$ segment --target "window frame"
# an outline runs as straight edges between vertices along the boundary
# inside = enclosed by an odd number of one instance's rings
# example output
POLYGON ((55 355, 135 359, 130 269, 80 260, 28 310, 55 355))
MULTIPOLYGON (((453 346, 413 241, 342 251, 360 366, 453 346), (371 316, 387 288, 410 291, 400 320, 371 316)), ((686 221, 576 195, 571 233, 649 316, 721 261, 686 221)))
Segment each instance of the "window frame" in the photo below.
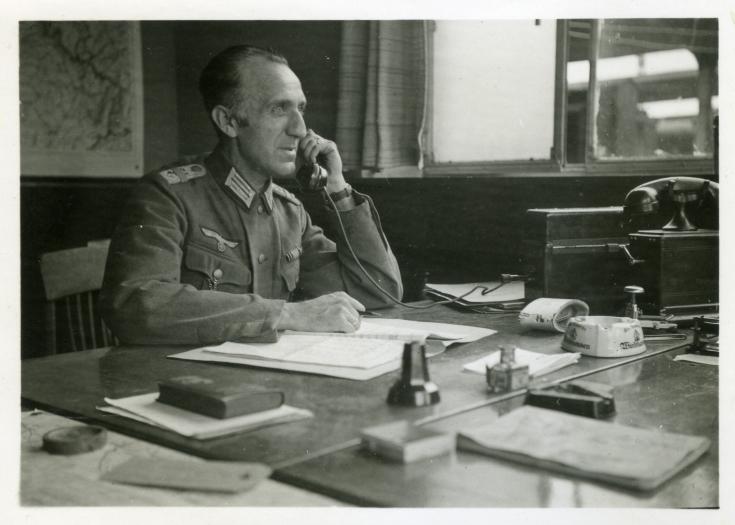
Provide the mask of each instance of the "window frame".
POLYGON ((593 156, 593 128, 595 116, 594 105, 599 86, 596 80, 597 55, 600 32, 600 19, 592 19, 591 44, 589 50, 590 72, 586 102, 588 111, 585 135, 585 162, 567 163, 567 83, 566 66, 569 55, 569 18, 557 21, 554 92, 553 129, 553 141, 549 159, 535 160, 464 162, 435 162, 433 155, 434 122, 433 117, 433 35, 436 29, 436 21, 429 21, 426 36, 428 89, 426 107, 425 129, 422 137, 424 146, 423 167, 423 177, 471 177, 475 176, 492 177, 530 177, 543 175, 576 177, 581 176, 666 176, 689 175, 712 176, 716 175, 714 154, 698 157, 658 159, 598 159, 593 156))

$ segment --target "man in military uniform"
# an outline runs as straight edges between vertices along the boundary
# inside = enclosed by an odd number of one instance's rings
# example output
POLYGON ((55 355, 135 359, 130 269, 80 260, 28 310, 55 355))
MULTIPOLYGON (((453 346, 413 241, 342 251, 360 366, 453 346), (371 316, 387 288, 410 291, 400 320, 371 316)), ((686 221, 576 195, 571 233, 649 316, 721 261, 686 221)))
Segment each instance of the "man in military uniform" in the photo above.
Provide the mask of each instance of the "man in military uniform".
POLYGON ((272 177, 293 175, 298 164, 319 162, 327 172, 327 189, 337 210, 330 208, 330 220, 336 223, 338 213, 354 251, 371 276, 393 296, 401 297, 402 287, 399 270, 369 197, 352 190, 342 176, 342 165, 337 145, 306 128, 304 117, 306 102, 299 80, 280 55, 250 46, 235 46, 214 57, 201 74, 200 90, 220 141, 214 151, 199 162, 183 163, 146 175, 136 187, 112 239, 101 297, 102 314, 113 331, 124 343, 141 344, 212 343, 239 339, 274 340, 278 330, 335 331, 352 332, 359 326, 361 310, 388 305, 387 299, 363 274, 349 252, 341 232, 335 244, 313 223, 298 199, 272 181, 272 177), (296 290, 306 300, 290 303, 296 290))

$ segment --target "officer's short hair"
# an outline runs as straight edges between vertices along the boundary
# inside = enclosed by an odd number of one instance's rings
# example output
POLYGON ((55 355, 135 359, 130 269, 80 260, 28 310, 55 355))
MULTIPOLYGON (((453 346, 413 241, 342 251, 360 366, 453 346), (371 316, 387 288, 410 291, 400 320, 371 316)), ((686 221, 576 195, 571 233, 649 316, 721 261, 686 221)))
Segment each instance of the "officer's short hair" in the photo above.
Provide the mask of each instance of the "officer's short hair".
POLYGON ((268 48, 262 48, 250 45, 236 45, 228 48, 213 57, 201 73, 199 84, 199 88, 206 109, 209 114, 216 105, 221 105, 233 109, 238 105, 237 90, 241 85, 241 67, 246 60, 257 57, 288 66, 286 58, 275 50, 268 48))

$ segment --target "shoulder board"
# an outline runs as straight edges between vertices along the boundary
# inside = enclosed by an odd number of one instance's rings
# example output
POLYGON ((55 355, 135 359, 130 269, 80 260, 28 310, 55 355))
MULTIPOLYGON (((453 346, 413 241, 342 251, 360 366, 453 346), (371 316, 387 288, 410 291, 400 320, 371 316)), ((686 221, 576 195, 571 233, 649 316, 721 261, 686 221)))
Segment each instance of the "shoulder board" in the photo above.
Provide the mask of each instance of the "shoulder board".
POLYGON ((301 202, 290 192, 274 183, 272 183, 272 190, 273 194, 296 205, 301 205, 301 202))
POLYGON ((189 164, 162 170, 158 173, 169 185, 187 182, 206 175, 206 170, 204 166, 200 164, 189 164))

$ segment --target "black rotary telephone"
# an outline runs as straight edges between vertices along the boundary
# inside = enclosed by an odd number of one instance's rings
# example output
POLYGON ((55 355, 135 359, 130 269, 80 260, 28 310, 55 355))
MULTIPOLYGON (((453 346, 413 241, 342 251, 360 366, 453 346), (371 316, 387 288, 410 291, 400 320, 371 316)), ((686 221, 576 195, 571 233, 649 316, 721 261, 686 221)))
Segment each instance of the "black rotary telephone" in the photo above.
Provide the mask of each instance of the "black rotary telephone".
POLYGON ((703 228, 717 229, 719 185, 715 182, 703 179, 691 177, 667 177, 643 184, 630 191, 625 198, 624 209, 626 216, 644 215, 662 213, 671 219, 660 229, 667 231, 693 231, 703 228))

